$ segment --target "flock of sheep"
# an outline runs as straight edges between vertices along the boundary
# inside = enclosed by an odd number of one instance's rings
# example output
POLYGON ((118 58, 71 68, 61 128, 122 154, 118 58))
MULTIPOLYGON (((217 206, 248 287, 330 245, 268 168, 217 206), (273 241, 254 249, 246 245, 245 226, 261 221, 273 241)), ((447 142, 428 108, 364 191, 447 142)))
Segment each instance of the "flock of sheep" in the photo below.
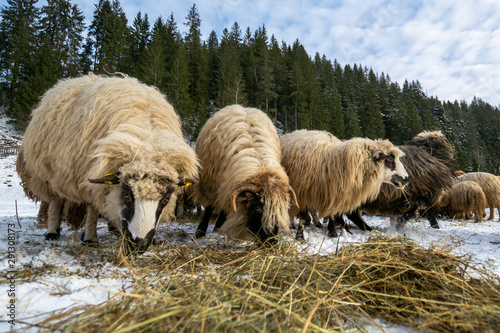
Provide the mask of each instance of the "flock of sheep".
POLYGON ((473 213, 476 221, 482 219, 486 207, 490 207, 490 220, 494 215, 494 208, 500 208, 500 177, 485 173, 469 173, 461 176, 449 142, 440 132, 422 132, 403 146, 395 146, 387 140, 356 138, 342 141, 327 132, 300 130, 278 137, 277 131, 269 117, 260 110, 236 105, 227 106, 214 114, 201 129, 194 150, 184 141, 178 115, 159 91, 127 76, 99 76, 91 74, 83 77, 63 80, 47 91, 33 112, 19 152, 16 166, 26 195, 48 205, 46 239, 59 238, 62 212, 69 223, 76 216, 84 216, 83 242, 98 243, 96 228, 99 215, 105 216, 112 228, 122 234, 127 250, 143 252, 152 244, 158 223, 173 216, 177 198, 189 192, 193 200, 205 207, 204 215, 196 233, 197 237, 205 236, 211 213, 218 212, 217 228, 233 239, 254 239, 261 243, 273 243, 278 232, 295 228, 294 217, 299 216, 299 225, 296 236, 300 240, 311 213, 316 224, 324 217, 329 219, 328 228, 330 236, 336 236, 335 226, 345 226, 344 214, 363 230, 372 230, 363 220, 362 213, 396 216, 403 223, 418 210, 427 216, 432 227, 439 228, 436 214, 465 215, 473 213))

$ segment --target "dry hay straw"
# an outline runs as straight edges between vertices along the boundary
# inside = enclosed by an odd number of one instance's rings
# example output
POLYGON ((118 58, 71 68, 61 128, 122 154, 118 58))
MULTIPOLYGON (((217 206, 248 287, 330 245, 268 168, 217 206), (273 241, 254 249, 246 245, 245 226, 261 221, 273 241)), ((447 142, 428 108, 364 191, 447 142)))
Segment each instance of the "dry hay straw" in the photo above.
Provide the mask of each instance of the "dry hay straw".
POLYGON ((498 277, 474 265, 470 258, 456 256, 444 251, 424 248, 405 238, 374 235, 365 243, 343 247, 336 255, 308 255, 299 249, 297 243, 281 241, 271 248, 248 249, 227 251, 212 247, 205 248, 173 245, 167 247, 152 257, 118 258, 129 267, 136 284, 131 293, 122 293, 101 305, 81 307, 57 314, 39 323, 38 328, 68 332, 76 331, 95 332, 224 332, 228 331, 247 332, 263 331, 288 332, 363 331, 367 324, 377 325, 374 318, 382 318, 393 323, 435 332, 493 332, 500 327, 500 282, 498 277))

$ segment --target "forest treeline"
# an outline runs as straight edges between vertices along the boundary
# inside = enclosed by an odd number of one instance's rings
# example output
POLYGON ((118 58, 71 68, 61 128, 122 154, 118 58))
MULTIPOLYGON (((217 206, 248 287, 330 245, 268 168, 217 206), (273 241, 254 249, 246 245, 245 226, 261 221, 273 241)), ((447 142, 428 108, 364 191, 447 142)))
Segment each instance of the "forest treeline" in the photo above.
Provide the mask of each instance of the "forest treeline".
POLYGON ((30 112, 44 92, 62 78, 78 76, 90 72, 101 74, 120 72, 137 78, 143 82, 155 86, 166 95, 182 119, 184 132, 191 140, 195 140, 200 129, 213 112, 229 104, 237 103, 259 108, 268 114, 282 133, 304 128, 326 130, 342 139, 359 136, 371 138, 386 138, 395 144, 401 144, 423 130, 441 130, 450 139, 461 168, 465 171, 485 171, 500 174, 500 110, 479 98, 468 101, 441 101, 436 97, 427 95, 418 81, 400 83, 392 81, 389 75, 359 64, 341 64, 317 53, 311 57, 297 38, 291 45, 285 41, 278 42, 274 36, 268 36, 265 24, 253 31, 249 28, 242 30, 237 21, 219 34, 213 30, 206 39, 202 39, 200 15, 195 3, 189 10, 183 23, 187 29, 182 34, 173 15, 155 18, 151 25, 147 14, 137 13, 130 26, 119 0, 101 0, 96 4, 90 26, 85 26, 85 19, 80 8, 68 0, 47 0, 47 5, 37 6, 37 0, 7 0, 7 4, 1 8, 0 37, 0 104, 21 130, 28 124, 30 112))

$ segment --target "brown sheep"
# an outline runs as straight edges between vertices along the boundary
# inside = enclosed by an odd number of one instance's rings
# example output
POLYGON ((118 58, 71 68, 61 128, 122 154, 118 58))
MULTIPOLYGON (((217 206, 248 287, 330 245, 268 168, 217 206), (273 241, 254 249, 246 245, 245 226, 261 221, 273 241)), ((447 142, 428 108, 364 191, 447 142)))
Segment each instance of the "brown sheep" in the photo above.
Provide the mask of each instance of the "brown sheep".
POLYGON ((475 181, 467 181, 463 180, 453 185, 451 189, 443 192, 436 203, 436 207, 440 210, 446 210, 450 216, 455 217, 468 215, 471 211, 475 218, 475 222, 482 220, 487 202, 486 197, 481 187, 475 181))
MULTIPOLYGON (((362 205, 359 209, 371 215, 393 216, 399 215, 398 221, 404 223, 411 217, 419 207, 424 207, 431 226, 439 229, 434 206, 442 191, 451 188, 455 178, 454 173, 459 170, 457 163, 453 156, 451 146, 445 136, 440 131, 430 132, 424 131, 403 145, 398 147, 406 154, 401 160, 409 175, 409 185, 402 191, 390 186, 383 185, 377 198, 362 205)), ((363 230, 371 230, 357 211, 347 216, 363 230)))
POLYGON ((480 185, 486 197, 487 203, 487 207, 489 207, 490 213, 488 220, 494 220, 495 209, 496 207, 500 215, 500 179, 496 176, 490 173, 482 172, 471 172, 459 177, 459 181, 474 181, 480 185))

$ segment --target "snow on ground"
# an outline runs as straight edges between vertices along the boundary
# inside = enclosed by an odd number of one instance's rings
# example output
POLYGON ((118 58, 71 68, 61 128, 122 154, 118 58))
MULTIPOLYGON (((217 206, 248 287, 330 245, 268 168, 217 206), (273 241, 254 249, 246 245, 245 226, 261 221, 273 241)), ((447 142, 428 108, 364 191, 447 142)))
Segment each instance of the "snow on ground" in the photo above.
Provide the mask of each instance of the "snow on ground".
MULTIPOLYGON (((45 240, 44 235, 47 230, 39 227, 36 218, 39 206, 26 198, 20 185, 20 181, 15 169, 16 156, 0 157, 0 275, 7 278, 0 285, 0 332, 26 327, 26 323, 36 323, 60 310, 87 304, 98 304, 131 290, 134 281, 128 276, 127 268, 116 267, 110 263, 99 262, 99 258, 93 258, 92 269, 84 268, 78 260, 67 251, 68 246, 79 246, 78 234, 64 226, 60 240, 54 242, 45 240), (21 267, 26 268, 46 268, 44 276, 33 276, 28 283, 10 282, 11 274, 21 267), (9 324, 9 304, 11 289, 15 294, 15 327, 9 324), (51 267, 63 268, 67 274, 53 274, 51 267), (15 252, 9 248, 9 241, 15 239, 15 252)), ((448 250, 459 255, 471 255, 478 264, 488 268, 495 274, 500 276, 500 225, 497 211, 493 222, 451 221, 440 220, 441 229, 437 230, 430 227, 428 221, 424 219, 409 222, 399 231, 387 218, 375 217, 366 217, 366 221, 378 231, 390 235, 408 237, 425 247, 435 247, 448 250)), ((339 239, 331 239, 326 236, 326 226, 321 230, 311 225, 305 232, 304 251, 326 254, 333 253, 341 246, 366 241, 370 234, 351 227, 352 234, 343 232, 339 239)), ((173 242, 196 245, 192 237, 196 229, 196 223, 174 223, 168 225, 164 224, 158 230, 158 241, 173 242)), ((225 237, 216 233, 211 233, 214 225, 210 225, 208 237, 196 241, 197 245, 242 246, 236 242, 228 242, 225 237)), ((98 236, 102 244, 119 242, 117 236, 108 234, 106 222, 99 221, 98 236)), ((20 137, 5 124, 5 118, 0 118, 0 139, 7 137, 20 137)), ((393 327, 378 322, 387 332, 411 332, 407 328, 398 326, 393 327)), ((368 331, 379 332, 378 328, 372 327, 368 331)), ((143 255, 153 255, 151 250, 143 255)), ((288 237, 289 241, 294 241, 292 237, 288 237)))

